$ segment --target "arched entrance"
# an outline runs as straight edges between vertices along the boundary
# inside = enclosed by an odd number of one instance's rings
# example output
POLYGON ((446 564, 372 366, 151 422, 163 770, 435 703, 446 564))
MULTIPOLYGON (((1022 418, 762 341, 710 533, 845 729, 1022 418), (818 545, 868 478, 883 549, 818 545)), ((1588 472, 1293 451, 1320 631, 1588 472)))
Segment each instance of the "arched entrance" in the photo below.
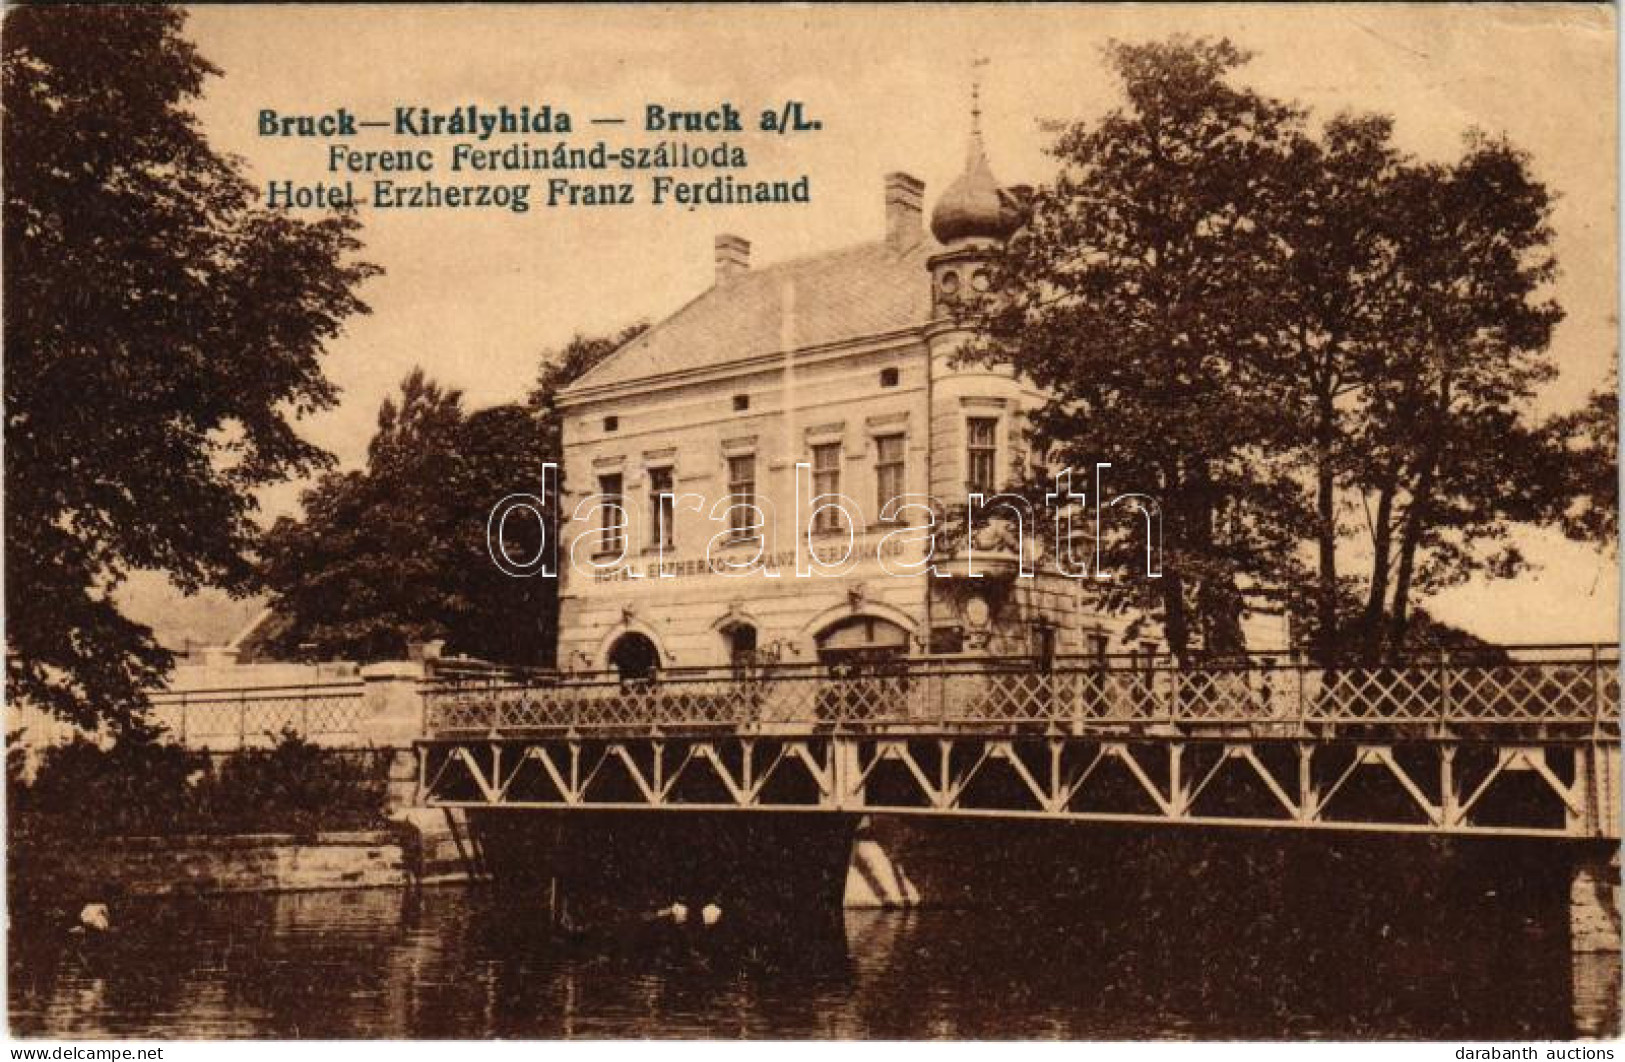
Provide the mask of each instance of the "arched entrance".
POLYGON ((872 616, 855 616, 827 626, 816 638, 818 659, 833 677, 853 677, 861 675, 896 674, 903 670, 909 648, 909 634, 904 628, 888 620, 872 616))
POLYGON ((609 650, 608 657, 609 663, 618 673, 621 681, 649 680, 654 678, 660 663, 658 650, 650 638, 636 631, 630 631, 618 637, 609 650))
POLYGON ((831 682, 821 684, 816 709, 820 720, 853 722, 882 717, 906 703, 909 635, 904 628, 888 620, 871 616, 856 616, 833 623, 817 635, 818 658, 831 682))

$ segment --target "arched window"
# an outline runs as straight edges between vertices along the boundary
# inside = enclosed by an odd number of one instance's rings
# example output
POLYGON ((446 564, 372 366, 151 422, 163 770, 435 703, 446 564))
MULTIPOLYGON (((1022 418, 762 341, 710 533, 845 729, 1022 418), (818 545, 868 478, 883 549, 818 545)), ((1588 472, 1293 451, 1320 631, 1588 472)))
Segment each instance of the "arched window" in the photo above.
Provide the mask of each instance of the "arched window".
POLYGON ((736 677, 744 677, 754 670, 758 663, 758 631, 752 624, 737 621, 722 629, 721 633, 727 646, 730 666, 736 677))
POLYGON ((758 649, 758 637, 756 628, 748 623, 738 623, 727 628, 723 633, 728 643, 731 659, 739 661, 742 657, 749 659, 758 649))
POLYGON ((643 634, 633 631, 621 635, 613 644, 608 655, 610 664, 618 673, 621 681, 649 680, 654 678, 660 663, 658 650, 652 641, 643 634))

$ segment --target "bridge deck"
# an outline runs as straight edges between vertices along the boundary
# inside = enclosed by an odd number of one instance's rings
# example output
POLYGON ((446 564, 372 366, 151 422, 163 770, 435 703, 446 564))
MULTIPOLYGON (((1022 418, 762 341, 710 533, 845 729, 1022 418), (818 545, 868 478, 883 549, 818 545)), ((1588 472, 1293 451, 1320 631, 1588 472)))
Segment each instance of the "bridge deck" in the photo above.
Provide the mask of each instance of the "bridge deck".
POLYGON ((1257 664, 1186 670, 1171 667, 920 665, 891 674, 838 678, 794 668, 762 674, 678 674, 635 684, 591 677, 536 683, 446 683, 426 691, 425 739, 419 746, 422 798, 441 806, 531 808, 754 809, 972 815, 1113 821, 1618 838, 1619 682, 1617 650, 1516 659, 1438 658, 1379 668, 1257 664))

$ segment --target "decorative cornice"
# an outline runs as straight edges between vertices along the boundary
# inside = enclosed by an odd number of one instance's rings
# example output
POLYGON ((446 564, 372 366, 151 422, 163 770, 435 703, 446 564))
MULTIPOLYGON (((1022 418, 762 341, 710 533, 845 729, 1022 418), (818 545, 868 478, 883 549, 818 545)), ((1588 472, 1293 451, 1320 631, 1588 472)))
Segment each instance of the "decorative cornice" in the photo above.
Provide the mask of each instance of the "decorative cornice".
POLYGON ((709 366, 702 369, 687 369, 573 391, 566 390, 557 397, 557 409, 569 410, 599 402, 626 397, 643 397, 651 392, 732 379, 739 376, 781 370, 786 359, 795 359, 798 364, 817 364, 842 358, 897 351, 924 339, 923 325, 889 332, 858 337, 833 343, 751 356, 718 366, 709 366))

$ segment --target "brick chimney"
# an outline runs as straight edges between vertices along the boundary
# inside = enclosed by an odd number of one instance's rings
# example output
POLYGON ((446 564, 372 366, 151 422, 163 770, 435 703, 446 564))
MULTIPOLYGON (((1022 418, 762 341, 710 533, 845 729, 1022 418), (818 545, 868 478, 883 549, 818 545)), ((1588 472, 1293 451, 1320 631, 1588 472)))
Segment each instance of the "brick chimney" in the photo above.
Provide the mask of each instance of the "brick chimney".
POLYGON ((737 235, 721 234, 715 238, 715 283, 720 285, 749 269, 750 243, 737 235))
POLYGON ((923 182, 907 173, 893 172, 885 176, 886 241, 896 251, 907 251, 921 240, 923 232, 923 182))

